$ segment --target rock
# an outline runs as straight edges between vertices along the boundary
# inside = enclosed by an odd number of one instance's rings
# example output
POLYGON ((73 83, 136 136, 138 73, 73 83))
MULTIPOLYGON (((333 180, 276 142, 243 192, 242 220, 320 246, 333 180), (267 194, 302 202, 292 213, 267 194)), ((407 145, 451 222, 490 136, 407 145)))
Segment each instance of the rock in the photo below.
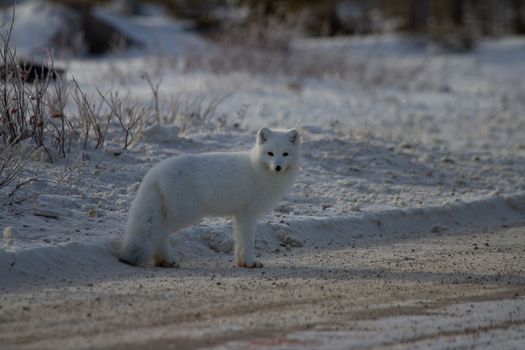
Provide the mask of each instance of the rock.
POLYGON ((106 154, 111 155, 117 157, 123 154, 123 150, 119 148, 109 147, 107 148, 105 148, 105 150, 106 154))
POLYGON ((432 227, 431 230, 432 233, 440 233, 448 230, 447 229, 447 228, 442 226, 436 225, 432 227))
POLYGON ((127 187, 128 193, 130 193, 137 192, 139 188, 140 184, 140 182, 136 182, 127 187))
POLYGON ((452 91, 452 89, 449 85, 445 84, 444 84, 439 87, 439 91, 442 92, 447 93, 452 91))
POLYGON ((118 199, 116 202, 117 206, 121 209, 124 209, 128 207, 129 205, 128 206, 128 201, 123 199, 118 199))
POLYGON ((47 210, 41 209, 36 209, 33 211, 33 215, 38 216, 49 218, 58 219, 59 217, 59 213, 47 210))
POLYGON ((234 243, 232 238, 226 238, 222 240, 220 240, 215 238, 211 238, 209 243, 209 247, 217 252, 227 254, 231 253, 233 249, 234 243))
POLYGON ((461 179, 456 179, 455 182, 456 185, 461 186, 465 186, 466 184, 465 180, 461 179))
POLYGON ((279 232, 278 235, 278 237, 281 241, 283 246, 298 247, 302 247, 304 246, 303 242, 293 236, 287 235, 283 232, 279 232))
POLYGON ((64 76, 66 70, 62 68, 53 67, 44 64, 40 64, 30 61, 18 60, 17 64, 0 65, 0 76, 2 80, 9 80, 18 70, 19 76, 25 83, 33 83, 37 81, 56 80, 64 76))
POLYGON ((94 209, 96 206, 93 204, 82 204, 81 206, 81 210, 86 211, 88 211, 94 209))
POLYGON ((290 89, 292 91, 297 92, 301 90, 302 88, 302 86, 300 82, 298 81, 288 81, 286 85, 288 89, 290 89))
POLYGON ((34 162, 35 161, 50 163, 52 162, 52 160, 49 154, 44 147, 45 146, 42 146, 37 149, 31 154, 31 158, 34 162))
POLYGON ((419 161, 423 162, 427 162, 432 161, 432 156, 429 154, 424 154, 419 157, 419 161))
POLYGON ((9 226, 5 228, 3 232, 3 241, 4 247, 9 247, 13 245, 14 241, 14 237, 16 234, 16 233, 13 227, 9 226))

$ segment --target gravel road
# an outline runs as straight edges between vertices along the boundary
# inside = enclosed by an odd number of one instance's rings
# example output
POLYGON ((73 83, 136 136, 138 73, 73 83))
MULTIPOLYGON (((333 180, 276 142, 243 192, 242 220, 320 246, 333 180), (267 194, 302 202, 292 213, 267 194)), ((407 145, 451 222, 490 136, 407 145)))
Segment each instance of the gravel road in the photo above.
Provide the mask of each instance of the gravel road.
POLYGON ((88 275, 78 272, 78 276, 56 279, 42 276, 42 280, 2 287, 0 297, 0 344, 2 349, 128 349, 159 348, 188 349, 328 349, 452 348, 515 348, 525 342, 525 226, 472 233, 431 233, 398 240, 363 241, 347 246, 331 245, 287 250, 261 255, 266 267, 252 270, 233 268, 230 255, 220 254, 184 261, 180 269, 136 268, 111 261, 88 275))

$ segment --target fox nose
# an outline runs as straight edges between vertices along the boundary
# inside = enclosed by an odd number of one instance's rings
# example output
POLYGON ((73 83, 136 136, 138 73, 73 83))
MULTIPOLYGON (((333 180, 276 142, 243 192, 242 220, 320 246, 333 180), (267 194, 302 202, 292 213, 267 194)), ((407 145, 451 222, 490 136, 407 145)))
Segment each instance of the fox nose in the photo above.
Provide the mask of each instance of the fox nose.
POLYGON ((278 173, 281 169, 281 165, 280 167, 279 165, 275 167, 275 169, 278 173))

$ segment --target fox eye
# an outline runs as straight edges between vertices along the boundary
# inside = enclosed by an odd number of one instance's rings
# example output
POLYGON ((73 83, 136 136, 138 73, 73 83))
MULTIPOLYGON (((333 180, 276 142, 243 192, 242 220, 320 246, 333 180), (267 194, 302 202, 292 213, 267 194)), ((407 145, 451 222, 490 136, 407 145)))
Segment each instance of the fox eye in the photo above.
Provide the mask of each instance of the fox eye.
POLYGON ((286 153, 283 153, 283 157, 287 157, 289 155, 288 152, 284 152, 286 153))
POLYGON ((269 157, 270 156, 274 156, 274 153, 272 152, 268 152, 269 157))

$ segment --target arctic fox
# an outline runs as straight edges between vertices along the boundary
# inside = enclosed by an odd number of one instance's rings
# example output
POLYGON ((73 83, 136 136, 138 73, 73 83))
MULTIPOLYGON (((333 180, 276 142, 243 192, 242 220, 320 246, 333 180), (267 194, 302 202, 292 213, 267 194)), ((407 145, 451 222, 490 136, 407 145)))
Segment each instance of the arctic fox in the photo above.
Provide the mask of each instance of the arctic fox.
POLYGON ((235 262, 237 266, 249 268, 262 267, 261 263, 254 258, 254 246, 256 222, 259 217, 269 212, 282 196, 292 185, 299 169, 299 135, 297 130, 272 130, 264 127, 257 132, 257 140, 250 152, 208 153, 169 158, 156 165, 145 175, 129 213, 125 236, 120 255, 121 261, 134 265, 144 265, 152 262, 156 265, 165 267, 178 266, 169 241, 170 234, 183 228, 198 223, 203 216, 229 216, 234 218, 235 262))

